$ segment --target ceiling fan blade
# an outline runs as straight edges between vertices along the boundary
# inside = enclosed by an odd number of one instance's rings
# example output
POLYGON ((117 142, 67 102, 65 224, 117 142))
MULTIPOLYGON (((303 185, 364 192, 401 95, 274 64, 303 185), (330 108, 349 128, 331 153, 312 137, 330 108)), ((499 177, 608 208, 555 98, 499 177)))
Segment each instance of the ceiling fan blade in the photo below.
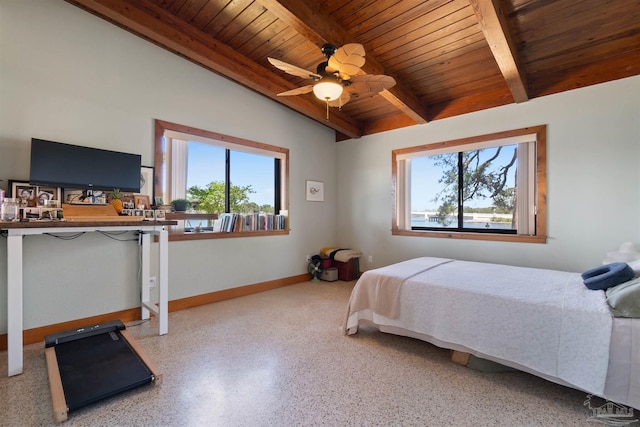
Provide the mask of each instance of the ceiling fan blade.
POLYGON ((352 77, 351 82, 352 83, 350 87, 352 92, 361 93, 377 93, 389 88, 393 87, 396 83, 395 79, 392 77, 384 75, 361 75, 352 77))
POLYGON ((351 43, 352 44, 347 44, 336 50, 335 54, 329 58, 327 71, 331 72, 338 71, 341 75, 344 74, 351 76, 355 75, 359 72, 361 67, 365 64, 365 52, 364 48, 361 44, 351 43))
POLYGON ((277 96, 287 96, 298 95, 308 93, 312 91, 313 89, 313 85, 308 85, 303 87, 302 87, 283 92, 277 94, 277 96))
POLYGON ((274 58, 268 57, 268 61, 277 68, 289 74, 299 77, 309 79, 316 81, 321 79, 321 76, 315 73, 301 68, 274 58))
POLYGON ((328 101, 328 105, 331 107, 341 107, 345 105, 351 98, 351 96, 347 91, 343 91, 342 95, 337 99, 333 101, 328 101))

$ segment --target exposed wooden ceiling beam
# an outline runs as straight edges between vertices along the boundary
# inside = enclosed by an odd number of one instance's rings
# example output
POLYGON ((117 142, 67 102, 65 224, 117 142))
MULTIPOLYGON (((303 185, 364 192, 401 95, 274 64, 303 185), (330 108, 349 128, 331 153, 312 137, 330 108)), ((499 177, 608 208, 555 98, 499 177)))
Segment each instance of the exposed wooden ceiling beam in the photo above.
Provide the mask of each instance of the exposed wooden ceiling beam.
MULTIPOLYGON (((349 43, 358 42, 342 27, 326 13, 318 2, 309 2, 297 0, 257 0, 260 4, 281 20, 312 42, 320 46, 326 43, 330 43, 339 46, 349 43)), ((401 81, 396 78, 396 86, 382 92, 381 95, 416 123, 421 124, 428 122, 427 110, 416 96, 412 92, 405 88, 401 81)), ((363 70, 369 74, 387 74, 379 61, 374 56, 367 56, 363 70)))
POLYGON ((500 0, 469 0, 469 1, 480 24, 485 37, 516 103, 527 101, 529 99, 527 78, 524 69, 521 65, 517 50, 509 29, 506 17, 499 3, 500 0))
POLYGON ((276 97, 276 94, 293 88, 291 83, 269 70, 239 54, 236 51, 195 29, 151 2, 139 0, 67 0, 68 2, 88 11, 187 59, 256 91, 354 139, 362 136, 362 126, 356 121, 337 111, 331 111, 330 120, 326 120, 326 109, 317 103, 313 103, 303 97, 276 97))

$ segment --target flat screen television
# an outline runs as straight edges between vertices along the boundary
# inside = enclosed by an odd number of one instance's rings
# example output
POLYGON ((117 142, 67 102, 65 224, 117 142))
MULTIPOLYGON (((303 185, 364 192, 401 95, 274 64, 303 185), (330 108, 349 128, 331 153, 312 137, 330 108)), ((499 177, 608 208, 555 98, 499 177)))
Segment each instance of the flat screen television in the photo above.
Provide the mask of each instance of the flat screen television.
POLYGON ((31 147, 30 183, 34 185, 44 185, 86 190, 111 190, 117 188, 124 192, 140 192, 141 155, 74 145, 32 138, 31 147))

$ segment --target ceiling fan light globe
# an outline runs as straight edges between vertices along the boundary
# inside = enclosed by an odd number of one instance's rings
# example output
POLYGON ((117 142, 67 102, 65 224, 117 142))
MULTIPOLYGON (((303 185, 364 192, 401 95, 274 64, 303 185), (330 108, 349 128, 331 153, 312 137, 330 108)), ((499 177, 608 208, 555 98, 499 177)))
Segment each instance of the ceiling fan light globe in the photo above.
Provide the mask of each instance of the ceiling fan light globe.
POLYGON ((326 81, 322 81, 314 85, 313 90, 314 93, 317 98, 324 101, 332 101, 337 99, 341 96, 343 89, 342 85, 336 82, 326 81))

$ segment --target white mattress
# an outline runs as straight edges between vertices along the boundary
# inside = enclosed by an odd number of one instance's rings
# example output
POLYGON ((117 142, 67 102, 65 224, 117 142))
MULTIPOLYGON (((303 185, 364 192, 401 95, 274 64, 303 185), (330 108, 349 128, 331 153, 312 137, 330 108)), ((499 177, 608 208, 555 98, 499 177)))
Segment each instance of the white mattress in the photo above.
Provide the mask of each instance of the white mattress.
POLYGON ((591 291, 584 286, 579 273, 433 258, 418 258, 413 260, 365 272, 353 288, 344 328, 346 333, 356 333, 360 324, 372 324, 382 331, 421 339, 442 347, 462 351, 534 374, 555 382, 634 407, 640 407, 640 322, 636 319, 614 319, 609 311, 602 291, 591 291))

